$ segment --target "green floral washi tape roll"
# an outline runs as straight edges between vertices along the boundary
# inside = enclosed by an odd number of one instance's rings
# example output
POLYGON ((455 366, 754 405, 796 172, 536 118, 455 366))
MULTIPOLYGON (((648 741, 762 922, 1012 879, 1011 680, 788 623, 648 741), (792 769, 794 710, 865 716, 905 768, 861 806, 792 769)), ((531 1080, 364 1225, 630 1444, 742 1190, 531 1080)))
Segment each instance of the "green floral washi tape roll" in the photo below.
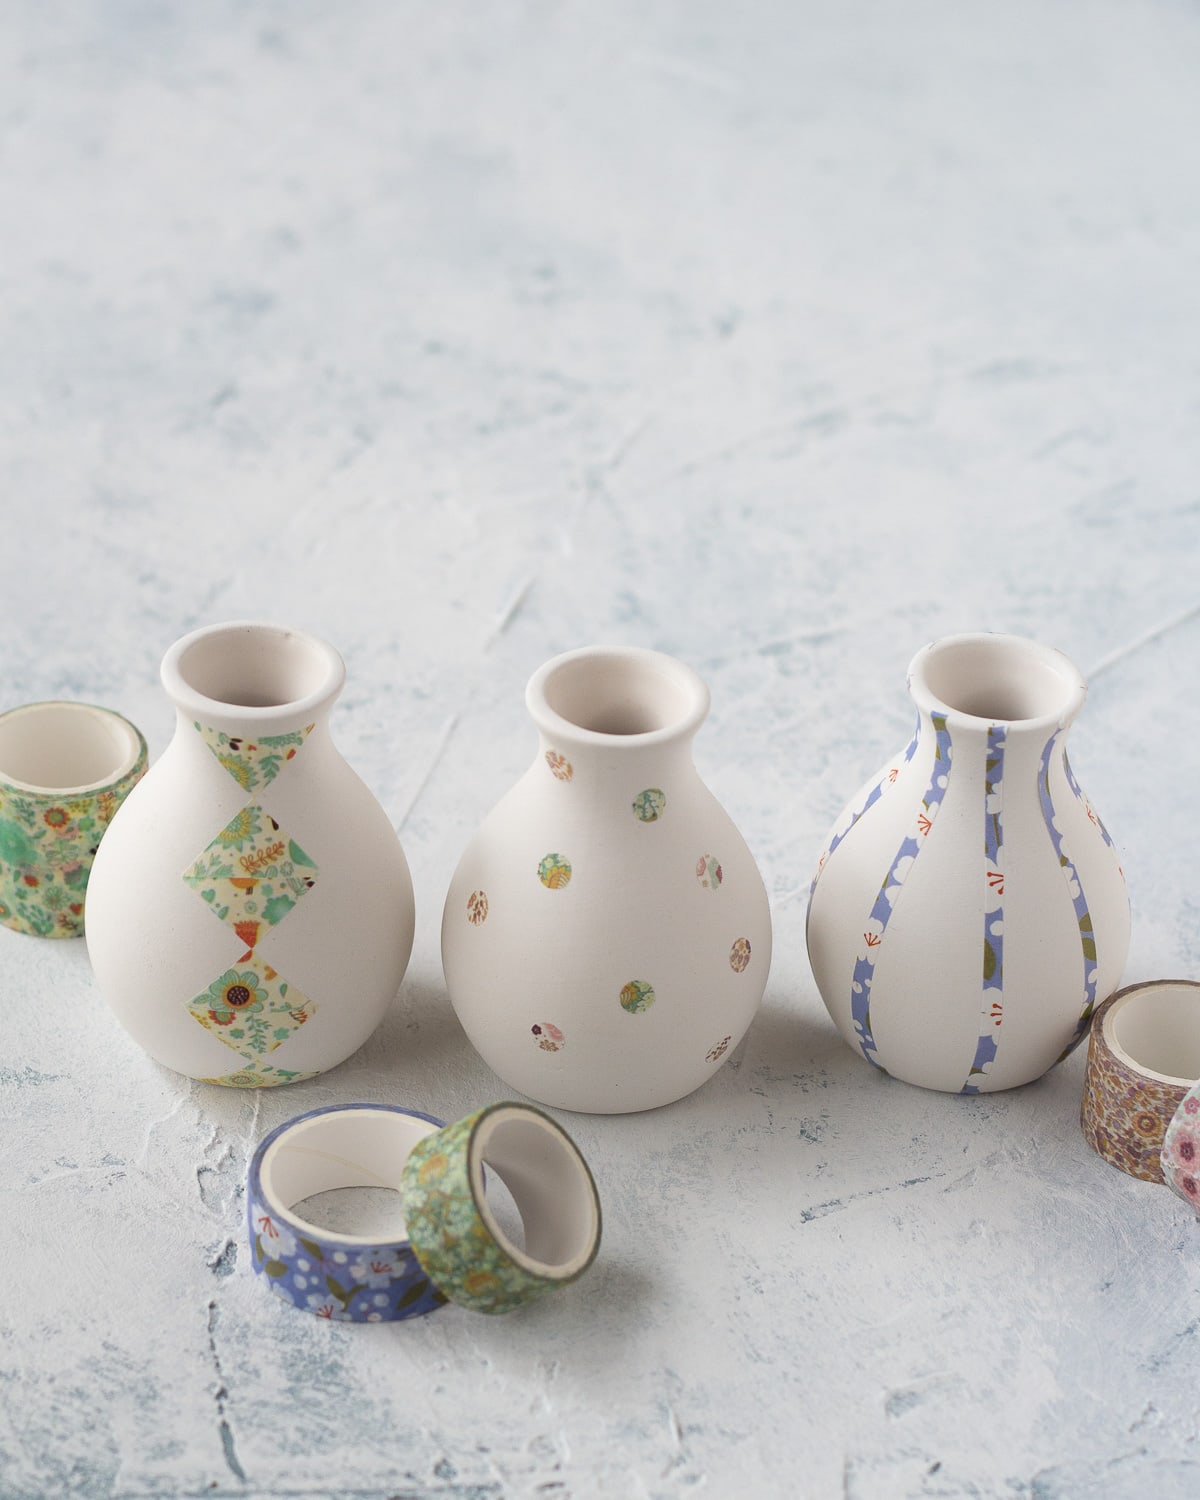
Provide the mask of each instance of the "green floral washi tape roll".
POLYGON ((139 730, 113 710, 67 700, 27 704, 0 714, 0 923, 30 935, 57 938, 75 937, 83 933, 85 893, 98 843, 124 800, 147 770, 147 746, 139 730))
POLYGON ((430 1281, 450 1300, 480 1313, 504 1313, 578 1278, 594 1261, 601 1235, 601 1210, 594 1182, 582 1154, 558 1124, 537 1109, 518 1103, 496 1103, 419 1141, 405 1162, 401 1188, 411 1246, 430 1281), (497 1222, 484 1194, 484 1163, 506 1184, 520 1213, 525 1231, 525 1247, 517 1246, 497 1222))

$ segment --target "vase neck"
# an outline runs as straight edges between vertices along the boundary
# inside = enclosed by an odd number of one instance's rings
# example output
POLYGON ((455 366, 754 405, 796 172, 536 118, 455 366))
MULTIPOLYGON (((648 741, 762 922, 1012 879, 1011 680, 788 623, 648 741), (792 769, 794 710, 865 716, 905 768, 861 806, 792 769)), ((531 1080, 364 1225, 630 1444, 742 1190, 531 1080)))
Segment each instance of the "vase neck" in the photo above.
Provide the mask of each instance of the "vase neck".
POLYGON ((602 744, 572 743, 540 731, 535 770, 549 770, 556 780, 618 785, 628 787, 653 789, 668 781, 678 782, 696 776, 692 755, 691 737, 646 745, 616 742, 602 744))
POLYGON ((1033 721, 990 719, 945 712, 937 709, 920 708, 917 713, 913 739, 914 746, 928 739, 932 741, 948 740, 965 751, 977 747, 981 749, 1000 743, 1039 754, 1053 737, 1064 743, 1070 726, 1033 721))
POLYGON ((629 647, 592 647, 564 654, 549 661, 532 676, 526 691, 526 704, 542 738, 542 755, 562 756, 567 762, 613 768, 617 774, 679 758, 690 764, 690 745, 709 708, 708 688, 692 669, 663 653, 629 647))

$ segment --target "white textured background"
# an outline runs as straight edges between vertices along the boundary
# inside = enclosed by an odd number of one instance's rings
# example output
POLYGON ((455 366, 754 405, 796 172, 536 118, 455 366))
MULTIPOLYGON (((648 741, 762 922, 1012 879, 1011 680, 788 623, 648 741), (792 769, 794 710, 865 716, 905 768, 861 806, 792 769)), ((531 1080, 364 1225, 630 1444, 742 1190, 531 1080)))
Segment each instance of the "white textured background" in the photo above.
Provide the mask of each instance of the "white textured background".
POLYGON ((386 1024, 358 1057, 324 1079, 257 1099, 184 1083, 148 1062, 114 1026, 90 981, 85 948, 0 933, 0 1496, 469 1500, 673 1497, 1194 1497, 1200 1484, 1200 1235, 1183 1204, 1091 1157, 1076 1127, 1083 1055, 1018 1094, 966 1100, 929 1095, 875 1075, 836 1038, 813 987, 802 943, 806 882, 840 804, 909 732, 903 670, 917 645, 952 629, 1009 628, 1061 645, 1093 681, 1071 758, 1123 851, 1135 908, 1128 978, 1200 974, 1195 864, 1200 623, 1200 9, 1190 0, 657 3, 180 3, 2 0, 0 21, 0 707, 63 694, 121 708, 161 752, 172 722, 155 677, 161 651, 186 628, 223 618, 266 617, 326 634, 349 664, 334 735, 402 829, 420 904, 413 966, 386 1024), (763 1013, 737 1055, 698 1096, 653 1116, 567 1120, 595 1168, 607 1215, 602 1260, 562 1297, 495 1321, 451 1309, 411 1325, 331 1328, 263 1295, 242 1252, 241 1185, 248 1148, 275 1122, 325 1101, 392 1099, 452 1118, 507 1091, 471 1054, 440 988, 440 899, 469 832, 534 751, 520 698, 526 677, 547 655, 591 640, 650 644, 686 657, 710 680, 715 705, 697 759, 760 858, 776 916, 776 961, 763 1013))

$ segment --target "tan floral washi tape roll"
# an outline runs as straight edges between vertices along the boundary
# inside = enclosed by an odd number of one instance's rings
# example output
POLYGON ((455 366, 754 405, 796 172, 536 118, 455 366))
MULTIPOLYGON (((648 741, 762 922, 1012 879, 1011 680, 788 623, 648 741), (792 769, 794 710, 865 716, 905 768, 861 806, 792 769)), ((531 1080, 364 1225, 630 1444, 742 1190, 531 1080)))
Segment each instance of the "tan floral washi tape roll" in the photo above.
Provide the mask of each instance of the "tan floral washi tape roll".
POLYGON ((1129 986, 1117 992, 1096 1012, 1091 1029, 1081 1116, 1082 1130, 1089 1144, 1101 1157, 1132 1176, 1156 1183, 1164 1182, 1162 1155, 1166 1132, 1182 1103, 1200 1077, 1200 982, 1161 980, 1129 986))
POLYGON ((481 1313, 504 1313, 578 1278, 594 1261, 601 1235, 600 1203, 590 1171, 578 1148, 556 1122, 536 1108, 516 1103, 497 1103, 424 1138, 414 1146, 404 1166, 401 1189, 411 1247, 429 1279, 447 1299, 481 1313), (498 1223, 484 1193, 484 1163, 505 1183, 520 1213, 525 1233, 524 1247, 516 1245, 498 1223))

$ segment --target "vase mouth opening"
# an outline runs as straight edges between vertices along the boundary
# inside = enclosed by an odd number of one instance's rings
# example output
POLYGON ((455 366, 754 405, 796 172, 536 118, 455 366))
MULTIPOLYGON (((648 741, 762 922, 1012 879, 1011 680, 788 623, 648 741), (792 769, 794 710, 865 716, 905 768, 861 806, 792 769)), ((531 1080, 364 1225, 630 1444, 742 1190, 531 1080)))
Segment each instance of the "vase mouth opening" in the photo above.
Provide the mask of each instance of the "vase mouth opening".
POLYGON ((138 730, 116 712, 95 706, 63 700, 25 705, 0 715, 0 781, 23 792, 50 797, 77 796, 110 787, 132 772, 144 754, 145 744, 138 730))
POLYGON ((1011 635, 980 633, 946 637, 922 648, 909 667, 909 689, 919 708, 984 723, 1067 725, 1076 717, 1086 694, 1086 683, 1073 663, 1058 650, 1035 641, 1011 635))
POLYGON ((1190 1089, 1200 1078, 1200 982, 1165 980, 1136 985, 1118 993, 1106 1011, 1102 1024, 1106 1041, 1117 1058, 1162 1082, 1190 1089))
POLYGON ((180 708, 214 718, 248 715, 266 722, 295 720, 331 703, 342 687, 345 667, 339 654, 323 640, 300 631, 258 622, 234 622, 207 627, 193 632, 171 646, 162 663, 162 679, 167 692, 180 708))
POLYGON ((709 705, 708 689, 695 671, 670 656, 643 648, 591 647, 563 654, 546 663, 531 677, 526 694, 527 706, 536 723, 550 738, 576 743, 647 745, 692 735, 705 718, 709 705))

